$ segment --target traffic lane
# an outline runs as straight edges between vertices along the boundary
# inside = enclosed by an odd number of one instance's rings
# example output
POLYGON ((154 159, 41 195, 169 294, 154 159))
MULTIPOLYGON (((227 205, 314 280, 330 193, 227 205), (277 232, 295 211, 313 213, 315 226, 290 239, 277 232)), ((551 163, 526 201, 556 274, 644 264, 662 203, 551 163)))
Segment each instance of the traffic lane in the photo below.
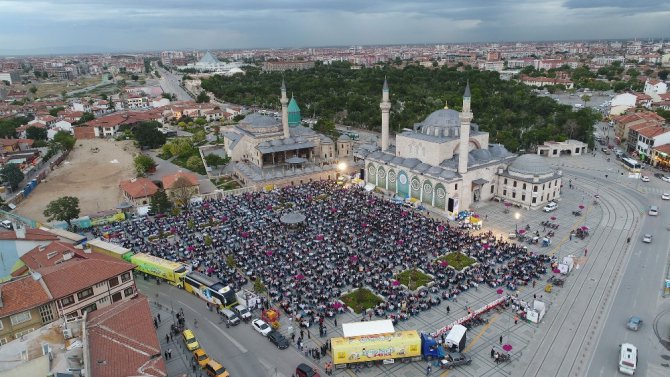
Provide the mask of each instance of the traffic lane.
MULTIPOLYGON (((194 331, 199 342, 208 353, 216 360, 220 362, 230 371, 231 375, 253 377, 275 375, 275 367, 278 377, 289 376, 298 364, 306 360, 293 346, 286 350, 279 350, 266 338, 254 331, 251 326, 243 323, 226 329, 215 312, 207 310, 205 302, 194 295, 167 284, 156 285, 153 279, 147 280, 139 279, 137 283, 138 290, 155 301, 157 292, 159 301, 165 308, 172 308, 177 312, 182 308, 186 318, 186 327, 194 331), (198 329, 194 325, 193 318, 198 318, 198 329)), ((260 314, 257 310, 253 312, 255 319, 260 314)))
POLYGON ((662 224, 670 217, 670 207, 667 215, 654 217, 646 215, 640 227, 640 234, 635 239, 631 239, 631 259, 627 267, 620 286, 616 293, 616 297, 608 316, 591 364, 589 375, 594 376, 608 375, 617 373, 618 354, 619 350, 618 345, 624 342, 632 343, 638 347, 639 361, 637 372, 641 375, 647 375, 647 371, 650 361, 654 359, 658 346, 651 324, 657 310, 658 296, 661 282, 665 271, 664 262, 667 258, 667 254, 659 250, 667 250, 670 239, 662 224), (638 316, 644 320, 641 328, 636 332, 626 328, 627 320, 634 315, 638 316), (648 232, 655 235, 653 242, 649 245, 642 242, 642 235, 648 232), (657 247, 663 244, 667 247, 657 247), (614 356, 615 362, 611 361, 614 356))

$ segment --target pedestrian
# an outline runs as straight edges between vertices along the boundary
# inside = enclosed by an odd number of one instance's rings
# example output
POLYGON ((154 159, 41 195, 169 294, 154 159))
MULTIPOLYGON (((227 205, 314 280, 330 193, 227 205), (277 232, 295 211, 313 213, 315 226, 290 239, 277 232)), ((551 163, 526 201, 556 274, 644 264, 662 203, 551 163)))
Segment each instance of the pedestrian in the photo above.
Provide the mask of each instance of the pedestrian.
POLYGON ((196 370, 196 366, 195 363, 192 363, 192 370, 195 374, 196 370))
POLYGON ((170 335, 170 340, 173 341, 174 334, 172 332, 170 335))
POLYGON ((168 356, 170 360, 172 355, 172 350, 170 347, 167 352, 168 352, 168 356))
POLYGON ((158 327, 158 323, 156 318, 155 319, 154 317, 153 322, 156 329, 158 327))
POLYGON ((291 341, 294 342, 295 340, 295 333, 291 333, 291 341))
POLYGON ((501 345, 503 341, 503 337, 501 334, 499 338, 499 342, 501 345))
POLYGON ((533 288, 537 287, 536 286, 536 282, 537 281, 533 280, 532 285, 533 288))
POLYGON ((533 294, 533 298, 536 299, 537 299, 537 295, 535 294, 533 294))
POLYGON ((301 340, 304 336, 303 330, 301 327, 300 332, 300 338, 301 340))
POLYGON ((493 358, 495 353, 495 351, 493 347, 490 352, 490 357, 493 358))
POLYGON ((514 320, 514 324, 516 325, 518 323, 519 317, 518 315, 515 315, 514 320))
POLYGON ((168 334, 166 334, 166 343, 169 343, 170 339, 170 335, 168 334))
POLYGON ((432 371, 432 368, 429 364, 426 369, 426 375, 429 376, 432 371))
POLYGON ((167 351, 168 350, 164 351, 164 357, 167 362, 168 359, 168 355, 167 351))
POLYGON ((450 312, 450 306, 448 305, 446 309, 448 315, 450 312))
POLYGON ((573 233, 570 233, 569 235, 569 239, 571 242, 573 235, 573 233))
POLYGON ((584 251, 584 256, 588 256, 587 255, 588 250, 586 248, 584 251))
POLYGON ((157 315, 158 322, 160 323, 161 321, 161 317, 159 312, 157 315))
POLYGON ((334 317, 334 325, 337 326, 337 317, 334 317))
POLYGON ((308 327, 306 330, 308 338, 309 339, 311 339, 311 335, 308 327))

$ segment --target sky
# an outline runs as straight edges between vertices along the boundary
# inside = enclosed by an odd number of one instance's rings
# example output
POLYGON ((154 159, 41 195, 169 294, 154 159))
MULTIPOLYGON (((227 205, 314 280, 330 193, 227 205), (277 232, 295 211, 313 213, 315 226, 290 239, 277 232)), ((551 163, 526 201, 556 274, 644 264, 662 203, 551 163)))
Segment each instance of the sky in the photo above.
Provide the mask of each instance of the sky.
POLYGON ((306 47, 393 44, 524 41, 670 38, 670 1, 664 0, 263 0, 0 0, 0 55, 17 54, 131 51, 151 51, 177 49, 219 49, 306 47))

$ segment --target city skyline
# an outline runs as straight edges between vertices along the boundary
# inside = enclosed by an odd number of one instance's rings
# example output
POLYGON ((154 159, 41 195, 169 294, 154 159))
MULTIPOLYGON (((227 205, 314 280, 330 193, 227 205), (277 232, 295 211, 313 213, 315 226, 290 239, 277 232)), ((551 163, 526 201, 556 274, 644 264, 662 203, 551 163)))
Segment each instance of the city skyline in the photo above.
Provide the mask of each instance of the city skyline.
POLYGON ((91 53, 119 51, 155 51, 163 49, 234 49, 441 43, 480 43, 491 42, 665 38, 667 31, 662 22, 670 13, 670 5, 647 0, 634 2, 594 0, 589 1, 565 0, 539 2, 530 0, 490 2, 486 0, 441 2, 432 0, 409 3, 398 1, 311 1, 297 0, 275 1, 228 1, 223 5, 216 1, 199 1, 186 3, 175 1, 144 1, 140 3, 123 0, 113 2, 70 0, 58 1, 0 0, 5 20, 0 28, 0 55, 91 53))

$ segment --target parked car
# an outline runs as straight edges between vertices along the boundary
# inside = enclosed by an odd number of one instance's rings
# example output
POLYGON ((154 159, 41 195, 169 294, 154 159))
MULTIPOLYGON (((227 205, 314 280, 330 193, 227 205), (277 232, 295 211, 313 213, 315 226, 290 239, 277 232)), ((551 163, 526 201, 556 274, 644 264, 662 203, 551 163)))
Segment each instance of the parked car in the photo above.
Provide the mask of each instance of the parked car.
POLYGON ((652 241, 653 236, 650 234, 645 234, 643 237, 642 241, 645 243, 651 243, 652 241))
POLYGON ((664 175, 660 173, 654 173, 654 177, 661 179, 665 176, 664 175))
POLYGON ((195 336, 191 330, 187 329, 183 331, 183 339, 186 346, 189 351, 193 351, 199 348, 200 348, 199 344, 195 337, 195 336))
POLYGON ((666 182, 670 182, 670 176, 663 176, 661 179, 666 182))
POLYGON ((647 176, 643 176, 645 175, 641 176, 641 180, 644 182, 649 182, 650 180, 651 179, 647 176))
POLYGON ((193 351, 193 355, 198 364, 201 368, 204 368, 207 363, 211 360, 210 358, 202 348, 200 348, 193 351))
POLYGON ((543 209, 544 212, 550 212, 556 210, 558 207, 557 203, 553 202, 549 202, 543 209))
POLYGON ((302 363, 297 366, 295 373, 296 377, 320 377, 320 376, 313 368, 306 364, 302 363))
POLYGON ((272 330, 267 336, 270 342, 276 345, 278 349, 282 349, 281 350, 285 349, 289 347, 289 343, 287 339, 279 332, 275 330, 272 330))
POLYGON ((246 321, 246 320, 251 318, 251 314, 246 306, 239 304, 233 308, 234 312, 241 318, 246 321))
POLYGON ((466 365, 470 365, 472 361, 470 357, 462 353, 458 352, 451 352, 446 355, 444 359, 441 360, 441 367, 444 369, 451 369, 457 366, 466 365))
POLYGON ((633 316, 629 318, 626 327, 629 329, 633 331, 638 331, 642 323, 643 322, 641 318, 636 316, 633 316))
POLYGON ((670 193, 663 193, 661 197, 662 200, 670 200, 670 193))
POLYGON ((272 328, 264 321, 260 319, 254 319, 252 322, 252 327, 258 332, 264 336, 268 336, 269 333, 272 332, 272 328))
POLYGON ((9 230, 11 230, 13 229, 13 225, 12 225, 11 221, 7 220, 3 220, 0 224, 1 226, 9 230))

